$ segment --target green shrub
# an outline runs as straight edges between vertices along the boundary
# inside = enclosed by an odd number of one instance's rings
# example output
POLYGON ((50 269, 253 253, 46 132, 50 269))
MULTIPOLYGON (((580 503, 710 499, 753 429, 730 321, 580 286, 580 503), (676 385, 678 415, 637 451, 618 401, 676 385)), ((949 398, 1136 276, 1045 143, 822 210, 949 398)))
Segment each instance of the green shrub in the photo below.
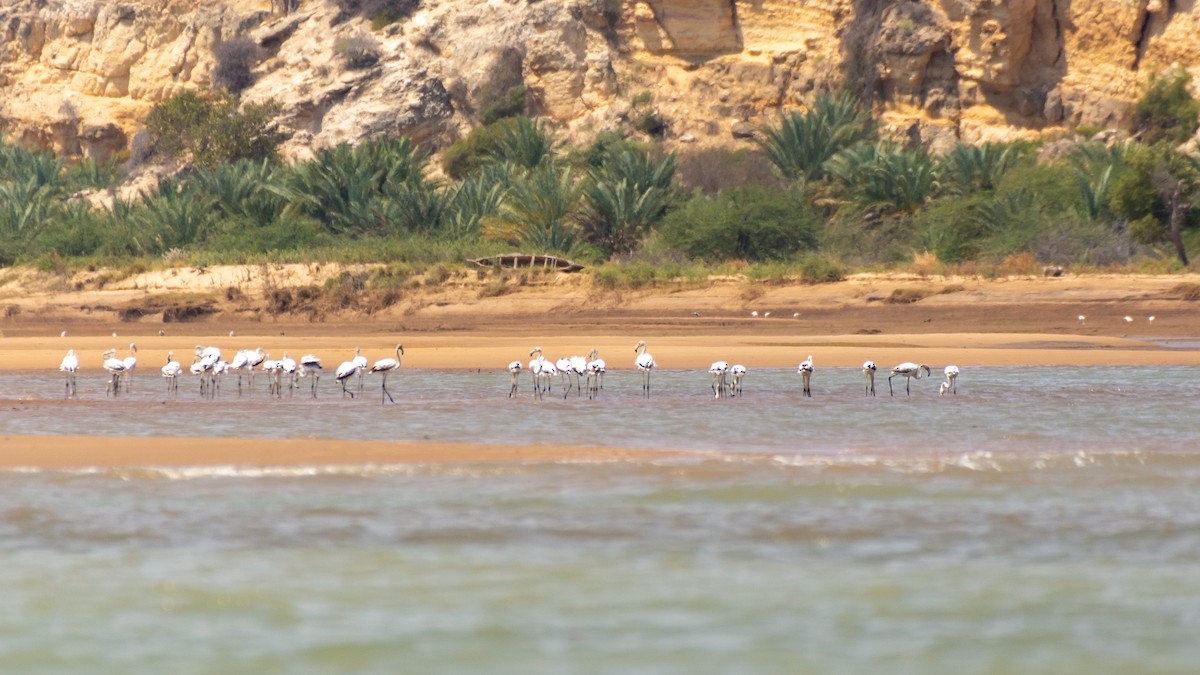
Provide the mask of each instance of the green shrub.
POLYGON ((505 118, 525 115, 527 104, 527 94, 524 85, 515 85, 484 102, 481 116, 481 120, 484 125, 488 125, 505 118))
POLYGON ((1177 67, 1170 72, 1149 82, 1144 95, 1135 105, 1132 130, 1142 135, 1142 142, 1149 145, 1162 141, 1175 145, 1185 142, 1196 133, 1200 111, 1200 103, 1193 98, 1188 89, 1192 78, 1184 68, 1177 67))
POLYGON ((753 186, 732 189, 714 196, 694 196, 664 218, 661 229, 664 242, 694 257, 710 260, 739 259, 754 261, 786 258, 797 252, 814 248, 816 244, 815 232, 819 219, 796 191, 773 191, 753 186))
POLYGON ((244 159, 273 159, 284 137, 273 124, 273 118, 280 108, 274 102, 247 104, 239 109, 237 101, 227 94, 206 97, 192 92, 186 92, 154 105, 145 122, 152 153, 168 159, 179 159, 192 162, 201 167, 212 167, 219 163, 244 159))

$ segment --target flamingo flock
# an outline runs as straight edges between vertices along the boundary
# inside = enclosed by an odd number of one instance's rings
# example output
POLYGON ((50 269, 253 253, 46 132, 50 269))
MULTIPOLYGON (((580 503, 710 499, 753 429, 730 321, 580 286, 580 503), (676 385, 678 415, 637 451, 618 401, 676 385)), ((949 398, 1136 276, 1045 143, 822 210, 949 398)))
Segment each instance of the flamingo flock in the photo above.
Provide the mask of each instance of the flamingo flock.
MULTIPOLYGON (((248 396, 253 394, 255 373, 260 372, 268 375, 268 392, 275 398, 282 398, 285 384, 290 398, 302 379, 309 378, 309 396, 317 399, 323 366, 319 357, 310 353, 297 360, 285 352, 281 359, 273 359, 261 348, 238 350, 230 363, 223 360, 221 348, 196 344, 191 365, 186 367, 170 351, 161 372, 169 396, 177 395, 180 380, 187 372, 197 378, 201 398, 214 398, 220 394, 222 378, 231 372, 238 376, 238 397, 244 394, 243 378, 249 379, 248 396)), ((574 355, 550 361, 539 345, 530 350, 528 366, 515 359, 506 366, 510 376, 509 399, 518 396, 521 372, 529 371, 533 381, 533 397, 540 400, 551 391, 555 379, 563 377, 562 399, 568 399, 572 391, 580 398, 586 388, 588 400, 595 400, 603 388, 607 364, 593 348, 586 357, 574 355)), ((340 385, 343 398, 357 398, 362 391, 363 374, 380 374, 380 400, 382 404, 396 402, 387 385, 388 377, 400 371, 404 349, 403 344, 396 344, 393 357, 383 357, 370 366, 359 348, 335 370, 335 380, 340 385)), ((118 358, 116 348, 103 352, 101 365, 108 374, 106 396, 117 396, 122 391, 132 391, 132 373, 137 367, 137 345, 130 342, 128 358, 118 358)), ((712 396, 717 399, 742 397, 747 367, 718 359, 707 368, 712 396)), ((641 339, 635 344, 633 366, 640 373, 643 398, 650 398, 652 373, 658 366, 645 341, 641 339)), ((889 394, 895 397, 894 378, 905 378, 905 395, 911 395, 911 382, 931 375, 930 366, 911 362, 903 362, 891 368, 888 378, 889 394)), ((72 348, 62 359, 58 370, 64 374, 64 393, 66 398, 76 398, 80 357, 72 348)), ((813 397, 814 357, 810 354, 796 369, 802 380, 801 397, 813 397)), ((943 370, 945 380, 939 384, 938 396, 957 395, 958 365, 946 365, 943 370)), ((875 396, 875 375, 879 366, 868 359, 862 365, 865 396, 875 396)))

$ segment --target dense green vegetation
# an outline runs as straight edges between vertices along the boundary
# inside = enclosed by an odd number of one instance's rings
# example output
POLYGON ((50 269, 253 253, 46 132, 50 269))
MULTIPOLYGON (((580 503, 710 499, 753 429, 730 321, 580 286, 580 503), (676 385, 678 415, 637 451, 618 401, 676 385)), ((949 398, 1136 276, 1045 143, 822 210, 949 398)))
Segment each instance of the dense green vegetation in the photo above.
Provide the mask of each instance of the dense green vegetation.
POLYGON ((120 172, 88 162, 71 166, 46 154, 0 144, 0 264, 31 262, 45 267, 130 261, 200 264, 297 260, 457 265, 467 258, 510 250, 568 255, 596 267, 596 282, 608 287, 698 276, 700 270, 738 270, 755 279, 796 278, 819 283, 856 269, 918 268, 927 272, 1030 273, 1043 263, 1088 268, 1132 266, 1163 271, 1179 269, 1200 240, 1200 159, 1175 147, 1196 130, 1196 104, 1187 93, 1186 75, 1174 74, 1150 84, 1137 112, 1140 140, 1110 145, 1084 140, 1049 149, 1030 143, 958 147, 941 157, 885 139, 851 96, 822 94, 808 110, 789 113, 762 131, 757 153, 704 149, 682 156, 662 153, 652 128, 630 137, 606 131, 581 148, 564 145, 544 123, 524 117, 524 90, 505 91, 480 127, 441 154, 444 179, 436 178, 427 155, 407 139, 380 139, 318 151, 311 160, 289 164, 277 160, 272 106, 239 105, 231 96, 184 94, 157 105, 147 121, 144 153, 134 160, 171 161, 184 168, 141 199, 127 201, 111 196, 120 172), (774 176, 753 170, 760 163, 774 167, 774 176))

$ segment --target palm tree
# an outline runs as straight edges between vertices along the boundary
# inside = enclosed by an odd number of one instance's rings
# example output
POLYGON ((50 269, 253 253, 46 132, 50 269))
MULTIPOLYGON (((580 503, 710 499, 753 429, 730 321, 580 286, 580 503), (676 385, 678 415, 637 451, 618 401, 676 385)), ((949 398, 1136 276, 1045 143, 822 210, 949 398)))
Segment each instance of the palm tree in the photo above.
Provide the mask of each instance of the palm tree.
POLYGON ((1002 177, 1022 159, 1023 151, 1021 147, 1013 144, 1001 144, 990 143, 979 146, 960 144, 943 159, 943 172, 949 182, 963 195, 980 190, 994 190, 1002 177))
POLYGON ((645 151, 637 152, 626 149, 608 158, 599 169, 593 169, 582 191, 583 207, 577 218, 585 237, 608 253, 632 251, 647 230, 660 220, 665 213, 669 202, 677 157, 670 155, 656 162, 645 151))
POLYGON ((578 243, 578 232, 572 221, 579 195, 578 189, 569 170, 561 170, 553 164, 545 164, 518 178, 504 196, 497 215, 484 221, 486 233, 490 238, 525 244, 541 250, 569 253, 578 243))
POLYGON ((937 162, 922 148, 909 151, 889 142, 881 142, 873 146, 861 146, 844 151, 829 160, 826 167, 830 174, 841 182, 842 188, 856 200, 871 205, 882 205, 899 212, 912 213, 938 190, 939 182, 937 162))
POLYGON ((789 181, 803 180, 814 181, 823 179, 826 174, 825 163, 839 152, 871 138, 875 132, 868 112, 860 107, 857 98, 847 92, 837 96, 826 93, 818 97, 811 108, 803 113, 794 111, 781 119, 778 127, 763 129, 760 143, 783 178, 789 181))

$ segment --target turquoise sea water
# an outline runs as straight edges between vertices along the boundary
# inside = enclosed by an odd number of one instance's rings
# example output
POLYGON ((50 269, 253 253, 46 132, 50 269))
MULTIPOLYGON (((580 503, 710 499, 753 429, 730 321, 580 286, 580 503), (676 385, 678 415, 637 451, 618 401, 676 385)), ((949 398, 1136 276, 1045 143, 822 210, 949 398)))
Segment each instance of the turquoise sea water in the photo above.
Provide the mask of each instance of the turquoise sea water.
POLYGON ((740 400, 712 400, 706 372, 656 372, 652 399, 642 400, 637 373, 611 371, 600 399, 532 400, 525 379, 520 398, 509 401, 507 372, 407 371, 388 380, 398 405, 381 406, 375 381, 361 401, 344 399, 331 381, 314 402, 304 390, 282 400, 224 392, 217 400, 200 400, 191 379, 167 402, 157 378, 141 377, 131 393, 106 401, 102 375, 81 376, 78 401, 62 401, 61 379, 33 373, 0 374, 0 434, 79 434, 346 438, 597 445, 702 450, 701 456, 595 463, 343 467, 126 469, 0 472, 0 672, 179 673, 280 672, 739 673, 1193 673, 1200 659, 1200 369, 1185 367, 1129 368, 964 368, 957 396, 937 397, 937 379, 913 382, 913 395, 888 397, 885 377, 875 398, 864 397, 858 369, 817 369, 813 399, 801 398, 799 377, 792 371, 751 371, 740 400))

